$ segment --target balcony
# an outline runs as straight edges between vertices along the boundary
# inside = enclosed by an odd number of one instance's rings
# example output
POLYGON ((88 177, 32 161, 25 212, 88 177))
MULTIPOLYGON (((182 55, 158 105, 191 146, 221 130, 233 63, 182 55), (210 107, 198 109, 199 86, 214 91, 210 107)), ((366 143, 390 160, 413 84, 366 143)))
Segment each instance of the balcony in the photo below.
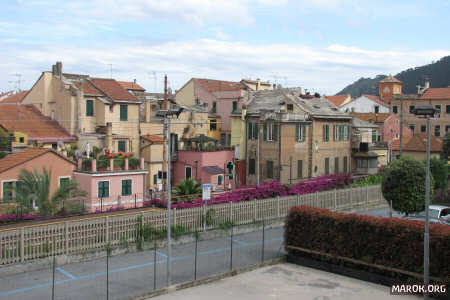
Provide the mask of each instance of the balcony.
POLYGON ((92 173, 109 172, 132 171, 139 171, 145 169, 144 162, 143 158, 139 159, 134 157, 123 156, 119 157, 109 157, 97 159, 87 158, 77 160, 77 171, 92 173))

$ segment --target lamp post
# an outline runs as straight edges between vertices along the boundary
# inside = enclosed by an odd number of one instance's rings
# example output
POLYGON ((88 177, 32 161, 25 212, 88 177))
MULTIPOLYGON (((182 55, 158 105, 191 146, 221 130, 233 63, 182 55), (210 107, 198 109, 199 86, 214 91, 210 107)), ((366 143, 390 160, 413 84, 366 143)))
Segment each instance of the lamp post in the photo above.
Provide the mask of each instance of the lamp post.
MULTIPOLYGON (((420 106, 414 109, 413 113, 417 116, 421 116, 426 117, 427 121, 427 134, 426 157, 426 180, 425 203, 425 222, 424 245, 424 284, 426 287, 429 283, 429 263, 430 259, 429 250, 429 216, 430 194, 430 126, 430 118, 439 113, 440 110, 430 105, 420 106)), ((424 299, 428 299, 428 295, 425 292, 424 299)))

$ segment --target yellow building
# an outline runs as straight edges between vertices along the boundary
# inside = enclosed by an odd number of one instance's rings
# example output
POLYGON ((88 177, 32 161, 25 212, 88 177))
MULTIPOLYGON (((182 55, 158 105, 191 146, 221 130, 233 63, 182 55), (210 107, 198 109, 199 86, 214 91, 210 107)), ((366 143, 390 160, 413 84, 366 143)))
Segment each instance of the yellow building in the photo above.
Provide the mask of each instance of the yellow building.
POLYGON ((53 67, 52 72, 43 72, 40 77, 22 101, 25 104, 32 104, 45 116, 57 121, 70 134, 78 137, 79 148, 84 151, 88 142, 91 147, 106 148, 114 152, 133 152, 139 156, 139 106, 141 102, 132 94, 122 87, 120 83, 113 79, 92 78, 87 75, 83 75, 62 73, 62 64, 58 62, 53 67), (110 138, 105 137, 110 129, 110 138))

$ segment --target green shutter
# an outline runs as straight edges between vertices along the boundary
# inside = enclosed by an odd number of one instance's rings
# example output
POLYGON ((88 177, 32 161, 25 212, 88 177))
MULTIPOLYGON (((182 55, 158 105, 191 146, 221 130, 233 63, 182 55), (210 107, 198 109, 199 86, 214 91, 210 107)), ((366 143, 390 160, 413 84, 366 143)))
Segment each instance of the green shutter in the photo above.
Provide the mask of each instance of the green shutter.
POLYGON ((125 141, 118 141, 118 152, 125 152, 126 150, 126 146, 125 141))
POLYGON ((303 170, 302 160, 298 160, 297 171, 297 178, 302 178, 303 176, 302 168, 303 170))
POLYGON ((128 115, 127 111, 128 106, 126 105, 120 105, 120 121, 127 121, 128 119, 128 115))
POLYGON ((267 141, 267 125, 268 124, 264 123, 263 128, 263 140, 266 141, 267 141))
POLYGON ((296 127, 296 142, 300 141, 300 129, 301 125, 297 124, 296 127))
POLYGON ((302 135, 302 139, 300 140, 305 141, 306 137, 306 125, 301 125, 302 135))
POLYGON ((326 133, 325 131, 326 139, 324 140, 328 142, 329 140, 329 125, 325 125, 325 129, 326 133))
POLYGON ((247 139, 252 139, 252 130, 251 126, 252 128, 252 123, 250 122, 248 122, 248 126, 247 139))
POLYGON ((346 173, 347 173, 347 157, 345 156, 343 160, 343 172, 346 173))
POLYGON ((98 183, 98 198, 102 198, 109 197, 109 182, 107 181, 101 181, 99 182, 98 183))
POLYGON ((325 174, 329 174, 329 158, 325 158, 325 174))
POLYGON ((326 141, 326 125, 323 125, 323 141, 326 141))
POLYGON ((336 141, 337 139, 337 132, 338 128, 337 125, 333 125, 333 140, 336 141))
POLYGON ((223 180, 222 175, 218 175, 217 183, 218 185, 222 185, 222 178, 223 180))
POLYGON ((278 124, 274 124, 273 127, 273 139, 274 141, 278 141, 278 124))
POLYGON ((125 179, 127 180, 122 180, 122 196, 126 196, 131 195, 131 183, 132 183, 131 179, 125 179))
POLYGON ((258 123, 254 123, 254 127, 253 125, 254 131, 254 135, 255 139, 258 139, 259 129, 258 123))
POLYGON ((93 104, 93 100, 86 100, 86 116, 92 116, 94 115, 93 104))

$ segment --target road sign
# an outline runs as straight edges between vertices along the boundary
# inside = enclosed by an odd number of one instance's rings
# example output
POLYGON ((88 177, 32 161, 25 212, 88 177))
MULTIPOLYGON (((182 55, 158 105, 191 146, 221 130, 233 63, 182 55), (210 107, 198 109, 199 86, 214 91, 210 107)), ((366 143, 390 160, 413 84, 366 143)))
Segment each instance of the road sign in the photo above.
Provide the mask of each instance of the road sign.
POLYGON ((202 187, 202 200, 206 200, 206 201, 211 199, 211 191, 212 185, 210 184, 203 184, 202 187))

